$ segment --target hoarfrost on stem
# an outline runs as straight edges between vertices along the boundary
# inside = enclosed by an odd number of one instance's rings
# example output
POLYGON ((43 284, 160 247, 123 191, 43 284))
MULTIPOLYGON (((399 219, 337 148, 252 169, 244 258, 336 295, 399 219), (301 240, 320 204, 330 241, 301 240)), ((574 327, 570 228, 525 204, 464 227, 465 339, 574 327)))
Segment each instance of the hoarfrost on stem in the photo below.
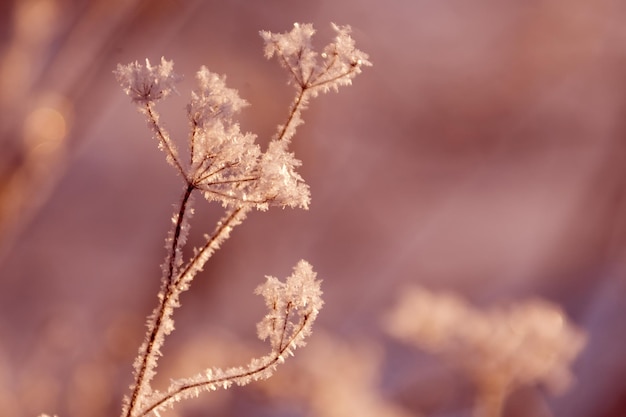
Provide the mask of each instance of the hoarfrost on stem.
POLYGON ((126 65, 118 64, 116 74, 118 81, 126 94, 130 96, 132 101, 139 104, 145 104, 158 101, 170 95, 171 93, 176 91, 175 84, 180 78, 173 71, 173 61, 168 61, 162 57, 160 63, 156 66, 151 65, 147 58, 145 66, 136 62, 126 65))
POLYGON ((368 55, 356 48, 354 40, 350 37, 351 27, 331 24, 336 33, 334 41, 325 47, 321 54, 322 62, 318 62, 318 53, 313 50, 311 39, 315 31, 311 24, 300 24, 296 23, 290 32, 279 34, 264 31, 260 32, 266 44, 265 49, 266 58, 270 58, 276 55, 283 66, 290 71, 292 78, 290 82, 303 89, 310 89, 312 94, 317 95, 320 90, 325 92, 332 88, 337 92, 339 85, 350 85, 353 78, 360 73, 363 66, 371 66, 368 55))
POLYGON ((246 366, 233 367, 224 370, 216 367, 205 370, 191 377, 172 381, 167 391, 163 392, 156 391, 147 396, 143 410, 137 415, 146 415, 152 412, 157 413, 179 401, 197 396, 202 392, 230 388, 233 384, 241 386, 251 382, 270 378, 279 364, 283 363, 286 357, 293 354, 293 350, 304 345, 306 337, 310 335, 312 326, 323 304, 320 283, 310 264, 301 259, 294 268, 293 273, 283 282, 273 277, 268 277, 265 283, 256 288, 255 293, 264 297, 269 312, 257 326, 259 337, 263 340, 270 338, 271 352, 263 357, 251 359, 246 366))
POLYGON ((174 224, 166 241, 167 255, 165 260, 157 306, 148 318, 148 331, 134 364, 134 382, 131 387, 131 395, 125 400, 122 416, 127 417, 145 416, 179 400, 205 391, 266 378, 297 347, 302 346, 322 305, 320 287, 311 266, 301 260, 285 283, 270 277, 256 291, 263 296, 270 311, 258 326, 259 337, 270 340, 271 353, 263 358, 254 359, 246 366, 222 370, 215 368, 189 378, 175 380, 165 392, 154 391, 151 385, 165 338, 174 330, 173 312, 180 304, 180 294, 188 289, 194 278, 235 227, 242 223, 252 209, 266 210, 272 206, 309 208, 311 190, 295 169, 302 164, 288 148, 298 126, 303 123, 301 115, 311 97, 349 83, 364 67, 371 65, 366 54, 356 49, 348 26, 331 25, 336 32, 335 40, 319 54, 313 50, 311 40, 314 30, 311 24, 296 24, 290 32, 279 34, 261 32, 267 57, 276 56, 281 64, 290 71, 290 83, 298 88, 285 123, 279 126, 266 151, 262 153, 254 134, 241 131, 234 118, 248 103, 239 96, 237 91, 226 86, 225 77, 212 73, 204 66, 195 74, 198 86, 192 93, 187 112, 190 129, 185 158, 181 157, 177 146, 161 122, 156 107, 157 102, 175 92, 175 83, 181 79, 173 72, 173 62, 162 58, 159 65, 133 63, 116 67, 115 75, 122 88, 144 116, 168 162, 174 167, 185 182, 181 200, 172 220, 174 224), (221 203, 226 211, 202 247, 195 249, 189 260, 182 257, 191 219, 193 194, 197 191, 207 200, 221 203))

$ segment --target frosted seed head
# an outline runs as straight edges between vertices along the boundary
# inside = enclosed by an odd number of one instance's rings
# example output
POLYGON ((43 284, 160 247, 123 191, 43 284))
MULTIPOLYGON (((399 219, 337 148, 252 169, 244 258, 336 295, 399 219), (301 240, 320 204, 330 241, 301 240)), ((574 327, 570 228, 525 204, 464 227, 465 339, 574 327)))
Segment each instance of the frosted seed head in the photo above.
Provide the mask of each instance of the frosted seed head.
POLYGON ((351 30, 350 26, 331 25, 336 34, 335 41, 326 46, 320 55, 322 62, 318 62, 317 58, 318 54, 312 48, 311 39, 315 31, 311 24, 295 24, 292 31, 278 34, 263 31, 261 35, 265 43, 265 54, 268 58, 277 55, 282 66, 286 68, 291 76, 290 82, 298 88, 313 90, 312 96, 317 95, 318 91, 326 92, 332 89, 336 90, 340 85, 349 85, 352 78, 361 72, 361 66, 371 66, 366 53, 356 49, 354 40, 350 36, 351 30))
POLYGON ((176 92, 175 83, 179 81, 181 77, 177 75, 173 72, 173 61, 167 61, 163 56, 159 65, 153 66, 147 58, 146 64, 142 65, 137 62, 125 65, 118 64, 117 68, 114 72, 116 78, 126 94, 130 96, 133 102, 143 105, 155 102, 170 95, 172 92, 176 92))

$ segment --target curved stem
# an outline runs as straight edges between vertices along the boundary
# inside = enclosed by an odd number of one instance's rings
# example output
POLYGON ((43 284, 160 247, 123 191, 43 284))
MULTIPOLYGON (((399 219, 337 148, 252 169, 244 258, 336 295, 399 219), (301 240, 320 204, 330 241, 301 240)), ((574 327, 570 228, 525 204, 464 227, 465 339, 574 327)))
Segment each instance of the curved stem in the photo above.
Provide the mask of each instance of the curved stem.
POLYGON ((302 106, 304 105, 303 100, 308 89, 305 85, 305 87, 301 87, 299 92, 294 103, 291 108, 289 115, 286 122, 282 127, 279 132, 276 138, 277 141, 287 141, 286 135, 291 125, 294 121, 296 117, 301 111, 302 106))
MULTIPOLYGON (((160 408, 166 406, 170 403, 175 401, 189 392, 193 392, 200 389, 204 389, 216 385, 221 385, 225 383, 231 384, 243 379, 265 379, 259 375, 283 361, 283 356, 298 336, 307 326, 310 317, 308 314, 303 316, 299 327, 290 336, 288 341, 270 356, 265 362, 253 368, 249 368, 234 374, 218 378, 195 382, 186 383, 169 392, 163 394, 161 398, 157 399, 145 409, 136 417, 143 417, 160 408)), ((281 336, 281 339, 284 339, 286 331, 286 325, 281 336)), ((289 310, 287 310, 285 315, 289 316, 289 310)), ((246 382, 240 382, 240 386, 246 382)))
POLYGON ((178 158, 177 152, 170 140, 169 136, 161 126, 158 121, 158 115, 153 108, 152 103, 146 103, 144 108, 149 120, 150 125, 156 134, 159 140, 161 145, 168 155, 175 167, 181 175, 188 182, 187 176, 178 158))

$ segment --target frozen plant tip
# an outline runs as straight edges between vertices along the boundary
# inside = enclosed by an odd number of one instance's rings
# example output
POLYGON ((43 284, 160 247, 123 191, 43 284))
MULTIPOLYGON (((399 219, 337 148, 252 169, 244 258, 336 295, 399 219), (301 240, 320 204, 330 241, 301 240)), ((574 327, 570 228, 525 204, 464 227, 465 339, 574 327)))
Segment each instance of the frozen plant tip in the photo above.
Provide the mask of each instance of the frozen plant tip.
POLYGON ((117 77, 125 93, 130 96, 132 101, 138 103, 148 103, 157 101, 170 95, 172 91, 175 91, 175 84, 177 77, 173 72, 173 61, 168 61, 161 57, 161 63, 155 67, 151 65, 148 59, 146 59, 146 64, 142 65, 137 62, 127 65, 118 65, 117 72, 117 77))
POLYGON ((301 115, 312 97, 350 83, 363 67, 371 65, 366 54, 356 49, 348 26, 332 26, 336 33, 335 40, 319 54, 312 49, 311 40, 314 30, 311 24, 296 24, 290 32, 279 34, 261 32, 267 58, 276 57, 289 72, 290 82, 297 90, 285 123, 280 125, 263 153, 254 134, 241 131, 235 117, 248 103, 239 96, 237 91, 226 86, 225 77, 213 73, 203 66, 196 74, 197 87, 192 93, 187 112, 190 129, 184 158, 161 122, 156 107, 157 102, 175 92, 175 83, 182 79, 173 71, 173 62, 162 58, 159 65, 133 63, 116 67, 115 75, 123 90, 144 116, 169 164, 173 166, 184 181, 182 196, 173 217, 173 226, 166 241, 167 253, 163 268, 158 304, 148 319, 148 331, 134 363, 134 379, 129 396, 125 399, 122 417, 138 417, 154 413, 178 401, 203 392, 268 378, 279 364, 298 347, 303 346, 322 304, 320 285, 310 264, 301 260, 285 283, 270 276, 256 291, 265 298, 269 312, 257 326, 259 337, 270 342, 271 352, 264 357, 251 360, 248 365, 224 370, 213 368, 191 377, 175 380, 163 392, 152 389, 152 385, 164 340, 174 329, 173 312, 180 304, 180 297, 213 254, 228 237, 233 228, 242 223, 251 209, 266 210, 274 206, 308 209, 310 201, 309 187, 295 169, 302 164, 289 149, 289 144, 302 120, 301 115), (193 211, 192 204, 197 191, 208 201, 221 203, 225 211, 202 247, 196 248, 187 260, 183 255, 193 211))

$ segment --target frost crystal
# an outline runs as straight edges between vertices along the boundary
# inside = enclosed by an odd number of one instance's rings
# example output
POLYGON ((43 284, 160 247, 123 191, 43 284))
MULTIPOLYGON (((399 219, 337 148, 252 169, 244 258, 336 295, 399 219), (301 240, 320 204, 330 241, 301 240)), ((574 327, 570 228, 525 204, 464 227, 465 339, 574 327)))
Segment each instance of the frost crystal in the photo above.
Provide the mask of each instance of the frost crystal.
POLYGON ((145 67, 137 62, 126 65, 118 64, 115 74, 118 81, 126 94, 130 96, 132 101, 141 104, 145 104, 157 101, 168 96, 171 92, 176 91, 175 84, 180 78, 173 72, 173 61, 168 61, 162 57, 160 65, 152 66, 147 58, 145 67))
POLYGON ((340 26, 331 24, 336 33, 335 41, 325 47, 321 56, 323 62, 318 62, 318 54, 312 48, 311 38, 315 32, 311 24, 300 24, 296 23, 290 32, 279 34, 263 31, 261 35, 265 42, 265 54, 267 58, 277 56, 282 66, 289 70, 292 76, 292 83, 302 88, 308 88, 315 97, 320 90, 325 92, 331 89, 337 90, 340 85, 349 85, 354 77, 361 72, 361 66, 372 66, 368 59, 368 55, 356 48, 354 40, 350 36, 351 30, 350 26, 340 26))
POLYGON ((237 91, 226 87, 225 78, 215 74, 202 67, 197 74, 199 90, 192 92, 192 99, 188 109, 192 131, 190 139, 191 181, 204 195, 209 200, 216 200, 225 205, 267 203, 263 200, 253 201, 248 197, 255 183, 258 179, 257 166, 261 149, 254 143, 255 135, 241 132, 238 124, 233 122, 232 117, 248 103, 239 97, 237 91))
POLYGON ((321 297, 320 281, 315 280, 316 275, 310 264, 302 259, 296 266, 292 275, 288 277, 284 284, 274 277, 268 276, 265 283, 256 288, 255 293, 263 296, 267 306, 270 311, 266 316, 257 326, 259 338, 264 340, 269 338, 273 351, 281 353, 290 353, 292 347, 301 346, 305 337, 310 333, 311 325, 323 304, 321 297))

